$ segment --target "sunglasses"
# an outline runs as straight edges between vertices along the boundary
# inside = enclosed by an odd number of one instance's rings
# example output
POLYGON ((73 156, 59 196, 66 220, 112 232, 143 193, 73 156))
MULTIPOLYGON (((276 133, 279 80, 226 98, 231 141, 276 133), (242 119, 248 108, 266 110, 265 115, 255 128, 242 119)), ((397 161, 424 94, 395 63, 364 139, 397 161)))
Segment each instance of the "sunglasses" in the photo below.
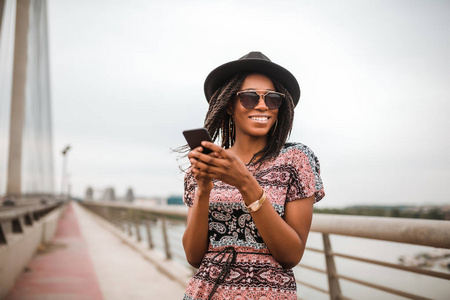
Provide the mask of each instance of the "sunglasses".
POLYGON ((280 107, 285 96, 283 93, 272 91, 243 90, 245 91, 240 91, 235 94, 239 97, 240 102, 242 106, 248 109, 254 109, 259 103, 261 95, 267 107, 272 110, 276 110, 280 107))

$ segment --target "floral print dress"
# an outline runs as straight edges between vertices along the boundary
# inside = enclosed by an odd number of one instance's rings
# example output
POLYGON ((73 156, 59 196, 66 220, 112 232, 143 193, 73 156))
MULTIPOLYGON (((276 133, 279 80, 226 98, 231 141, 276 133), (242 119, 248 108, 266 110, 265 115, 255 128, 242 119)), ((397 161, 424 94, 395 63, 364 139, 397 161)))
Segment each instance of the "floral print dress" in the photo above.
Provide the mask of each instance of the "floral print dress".
MULTIPOLYGON (((243 199, 238 189, 218 180, 214 180, 209 202, 209 247, 196 274, 190 280, 183 299, 187 300, 202 299, 296 299, 297 289, 293 271, 282 267, 273 257, 259 234, 250 214, 243 204, 243 199)), ((258 168, 253 165, 246 165, 257 181, 266 192, 267 198, 282 218, 284 215, 285 203, 314 195, 316 203, 324 197, 324 191, 320 173, 320 167, 318 159, 308 147, 299 143, 287 143, 276 158, 264 163, 258 168)), ((197 185, 192 173, 188 172, 185 177, 185 184, 184 201, 189 207, 193 205, 197 185)))

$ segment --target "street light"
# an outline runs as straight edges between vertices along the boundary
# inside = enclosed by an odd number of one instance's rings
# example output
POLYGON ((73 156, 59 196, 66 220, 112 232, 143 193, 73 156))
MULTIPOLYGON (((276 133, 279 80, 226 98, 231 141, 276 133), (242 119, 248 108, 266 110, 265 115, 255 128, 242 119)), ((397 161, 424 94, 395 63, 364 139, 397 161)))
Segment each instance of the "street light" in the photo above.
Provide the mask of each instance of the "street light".
POLYGON ((62 176, 61 183, 61 195, 64 199, 64 189, 66 176, 67 158, 68 151, 71 149, 70 145, 67 145, 62 152, 63 158, 63 166, 62 173, 61 178, 62 176))

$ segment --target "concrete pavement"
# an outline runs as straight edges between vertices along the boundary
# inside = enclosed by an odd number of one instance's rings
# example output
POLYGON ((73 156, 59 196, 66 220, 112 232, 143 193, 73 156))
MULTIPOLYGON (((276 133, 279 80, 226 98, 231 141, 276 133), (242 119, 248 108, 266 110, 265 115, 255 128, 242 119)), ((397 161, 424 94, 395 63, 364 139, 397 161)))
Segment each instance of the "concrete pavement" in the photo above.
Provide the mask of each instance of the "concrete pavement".
POLYGON ((133 249, 99 224, 92 216, 76 203, 71 203, 61 219, 55 238, 50 245, 38 252, 30 263, 9 294, 6 300, 17 300, 28 299, 32 300, 75 299, 112 299, 162 299, 169 300, 182 299, 184 290, 178 283, 159 272, 157 267, 144 258, 141 254, 133 249))

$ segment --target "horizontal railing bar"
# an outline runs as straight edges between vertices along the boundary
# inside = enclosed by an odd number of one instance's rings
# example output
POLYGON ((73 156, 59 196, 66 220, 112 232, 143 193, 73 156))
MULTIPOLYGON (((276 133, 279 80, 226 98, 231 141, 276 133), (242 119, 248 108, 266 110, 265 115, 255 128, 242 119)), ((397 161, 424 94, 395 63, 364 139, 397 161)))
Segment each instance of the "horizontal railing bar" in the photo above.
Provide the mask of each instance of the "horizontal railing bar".
MULTIPOLYGON (((344 258, 368 263, 378 265, 410 272, 434 277, 443 279, 450 280, 450 273, 446 273, 429 270, 412 267, 402 265, 398 264, 380 261, 356 256, 348 255, 342 253, 334 252, 330 253, 335 256, 344 258)), ((320 253, 325 253, 321 249, 306 247, 306 251, 307 250, 320 253)))
POLYGON ((418 300, 433 300, 430 298, 428 298, 420 296, 415 295, 405 292, 391 288, 376 284, 375 284, 357 279, 350 277, 342 275, 336 274, 335 276, 338 278, 353 282, 379 290, 392 294, 393 294, 411 299, 418 300))
POLYGON ((186 224, 186 221, 185 220, 169 219, 171 220, 167 220, 172 224, 184 224, 182 225, 186 224))
POLYGON ((311 226, 311 231, 316 232, 341 235, 381 240, 427 246, 441 248, 450 249, 450 222, 442 220, 428 220, 420 219, 400 218, 344 215, 315 214, 311 226))
POLYGON ((45 210, 52 209, 62 203, 60 202, 54 202, 56 203, 48 204, 41 204, 27 205, 26 207, 14 208, 4 211, 0 211, 0 221, 7 221, 19 218, 27 214, 31 213, 40 212, 45 210))
POLYGON ((173 216, 183 217, 187 217, 187 207, 183 206, 165 207, 150 207, 138 206, 131 204, 118 203, 106 202, 84 202, 83 204, 94 206, 108 206, 118 208, 129 209, 133 210, 146 212, 160 215, 173 216))
POLYGON ((328 294, 329 294, 329 291, 316 286, 305 282, 300 280, 295 279, 297 283, 307 287, 323 293, 328 294))
MULTIPOLYGON (((316 232, 341 235, 381 240, 427 246, 441 248, 450 249, 450 222, 441 220, 432 220, 401 218, 362 216, 321 214, 315 214, 311 226, 311 231, 316 232)), ((187 217, 187 207, 183 206, 161 207, 151 207, 137 206, 132 204, 105 202, 85 202, 82 204, 94 206, 107 206, 146 212, 160 215, 164 215, 178 217, 187 217)))
POLYGON ((300 267, 308 269, 314 271, 321 273, 327 274, 327 272, 328 271, 324 270, 314 267, 301 263, 296 265, 298 266, 296 267, 300 267))
POLYGON ((314 248, 310 247, 305 247, 305 250, 311 251, 313 252, 324 253, 323 249, 314 248))
POLYGON ((335 252, 332 252, 332 255, 348 259, 360 261, 377 265, 379 265, 392 268, 411 272, 425 275, 444 279, 449 280, 450 280, 450 273, 448 274, 434 271, 405 266, 397 264, 386 262, 370 259, 359 257, 343 254, 335 252))

